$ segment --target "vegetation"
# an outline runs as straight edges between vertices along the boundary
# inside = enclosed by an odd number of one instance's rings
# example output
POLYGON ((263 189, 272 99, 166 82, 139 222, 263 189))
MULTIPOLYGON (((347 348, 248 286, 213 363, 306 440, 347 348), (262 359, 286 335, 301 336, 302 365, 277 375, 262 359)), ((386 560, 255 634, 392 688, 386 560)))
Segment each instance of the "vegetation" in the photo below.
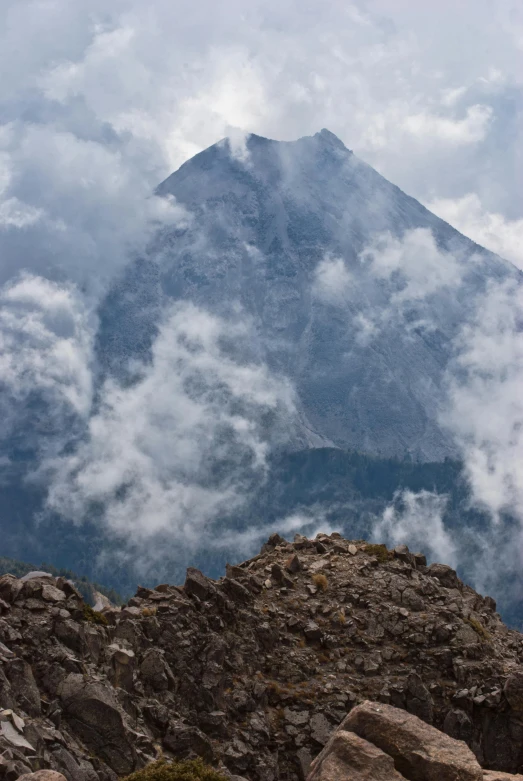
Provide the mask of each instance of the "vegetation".
POLYGON ((328 582, 327 578, 324 574, 320 573, 314 574, 312 579, 315 586, 319 589, 324 592, 328 589, 328 582))
POLYGON ((10 573, 20 578, 32 571, 39 570, 47 572, 55 577, 63 577, 74 582, 75 586, 82 595, 83 599, 90 605, 94 605, 96 600, 95 593, 97 591, 107 597, 113 604, 122 605, 124 601, 118 592, 111 588, 107 588, 95 582, 91 582, 86 576, 80 576, 68 569, 62 568, 57 568, 50 564, 44 563, 37 565, 32 564, 5 557, 0 556, 0 575, 10 573))
POLYGON ((483 641, 488 642, 491 640, 491 635, 485 627, 476 619, 472 618, 468 618, 467 622, 476 632, 480 636, 483 641))
POLYGON ((85 604, 83 608, 83 615, 84 619, 90 623, 94 623, 102 625, 108 625, 108 621, 107 617, 103 614, 99 612, 94 610, 89 604, 85 604))
POLYGON ((388 551, 387 547, 383 544, 367 544, 365 548, 365 553, 376 558, 380 563, 384 563, 389 560, 393 558, 393 554, 388 551))
POLYGON ((211 767, 207 765, 200 759, 181 761, 169 763, 162 758, 137 771, 126 777, 123 781, 226 781, 225 777, 211 767))

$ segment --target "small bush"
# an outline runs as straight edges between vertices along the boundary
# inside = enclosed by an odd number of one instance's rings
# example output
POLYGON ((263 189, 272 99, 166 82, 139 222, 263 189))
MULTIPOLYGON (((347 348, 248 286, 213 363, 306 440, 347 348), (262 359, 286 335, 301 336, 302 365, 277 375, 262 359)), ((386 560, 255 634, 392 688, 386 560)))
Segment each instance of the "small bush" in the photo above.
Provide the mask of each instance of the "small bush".
POLYGON ((312 579, 315 586, 324 592, 327 590, 328 585, 328 581, 326 576, 322 573, 314 574, 312 579))
POLYGON ((389 552, 386 546, 382 544, 367 544, 365 548, 365 553, 366 553, 377 558, 380 563, 385 563, 393 558, 393 554, 389 552))
POLYGON ((473 618, 468 618, 467 622, 485 642, 491 641, 491 635, 481 623, 477 620, 473 618))
POLYGON ((94 610, 90 605, 86 604, 82 607, 83 616, 84 620, 89 622, 98 624, 106 626, 109 623, 107 617, 103 614, 99 612, 94 610))
POLYGON ((157 607, 155 606, 144 606, 141 611, 141 615, 145 617, 155 616, 157 613, 157 607))
POLYGON ((226 781, 225 777, 215 770, 206 764, 200 759, 169 763, 161 759, 126 777, 123 781, 226 781))

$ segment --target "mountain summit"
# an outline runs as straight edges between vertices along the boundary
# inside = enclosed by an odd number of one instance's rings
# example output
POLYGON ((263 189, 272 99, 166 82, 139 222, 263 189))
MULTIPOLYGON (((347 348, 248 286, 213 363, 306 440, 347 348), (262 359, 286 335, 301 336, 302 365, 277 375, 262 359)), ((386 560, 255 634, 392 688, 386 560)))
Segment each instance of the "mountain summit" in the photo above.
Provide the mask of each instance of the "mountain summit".
POLYGON ((187 229, 161 233, 155 248, 158 261, 153 270, 131 271, 101 319, 107 328, 101 339, 105 361, 114 367, 121 359, 122 338, 125 358, 147 349, 150 324, 143 319, 143 302, 184 299, 224 315, 234 303, 254 325, 251 348, 254 356, 291 380, 297 392, 301 430, 296 446, 332 445, 387 456, 410 455, 421 460, 440 460, 455 453, 451 435, 441 425, 438 418, 447 368, 453 354, 454 341, 489 280, 515 275, 511 265, 466 238, 355 156, 334 134, 324 128, 316 135, 284 143, 249 134, 241 143, 226 138, 195 156, 158 186, 157 194, 173 197, 190 211, 193 220, 187 229))

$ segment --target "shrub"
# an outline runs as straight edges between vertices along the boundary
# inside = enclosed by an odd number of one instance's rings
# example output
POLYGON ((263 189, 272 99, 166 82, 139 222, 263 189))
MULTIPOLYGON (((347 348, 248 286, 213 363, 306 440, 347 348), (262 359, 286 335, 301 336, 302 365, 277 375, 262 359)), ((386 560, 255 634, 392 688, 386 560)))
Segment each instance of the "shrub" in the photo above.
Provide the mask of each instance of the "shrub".
POLYGON ((168 763, 164 760, 160 759, 137 771, 126 777, 123 781, 226 781, 225 777, 199 759, 168 763))
POLYGON ((321 573, 316 573, 318 574, 314 574, 312 579, 314 584, 319 589, 324 592, 327 590, 328 585, 328 581, 325 575, 321 573))
POLYGON ((91 623, 94 623, 106 626, 109 623, 107 617, 103 614, 95 610, 89 605, 85 603, 82 609, 83 615, 83 619, 91 623))
POLYGON ((157 613, 157 607, 155 606, 144 606, 141 611, 141 615, 145 617, 155 616, 157 613))
POLYGON ((388 551, 387 547, 383 544, 366 544, 365 551, 368 554, 377 558, 377 560, 381 563, 387 562, 393 558, 393 554, 388 551))
POLYGON ((467 622, 485 642, 491 641, 491 635, 481 623, 477 620, 473 618, 468 618, 467 622))

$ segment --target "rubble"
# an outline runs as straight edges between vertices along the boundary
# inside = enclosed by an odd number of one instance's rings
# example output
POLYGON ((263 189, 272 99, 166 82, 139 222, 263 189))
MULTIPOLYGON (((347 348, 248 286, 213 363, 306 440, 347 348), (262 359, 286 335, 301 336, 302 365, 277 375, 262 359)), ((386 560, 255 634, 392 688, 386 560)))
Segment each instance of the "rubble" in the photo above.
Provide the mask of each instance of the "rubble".
MULTIPOLYGON (((390 552, 383 546, 321 534, 313 541, 298 535, 293 544, 273 534, 258 556, 237 566, 228 564, 225 576, 215 582, 192 567, 183 586, 160 584, 156 589, 140 587, 126 606, 92 611, 69 582, 40 573, 23 581, 5 574, 0 582, 0 781, 43 770, 59 772, 69 781, 114 781, 164 754, 167 758, 201 756, 225 772, 255 781, 297 781, 305 779, 312 761, 326 747, 339 723, 351 724, 362 702, 373 701, 385 710, 396 709, 446 740, 464 740, 474 761, 491 775, 523 772, 523 635, 504 626, 492 599, 480 596, 445 565, 427 565, 424 556, 401 546, 390 552)), ((391 747, 375 743, 375 734, 358 727, 358 736, 339 739, 336 757, 329 760, 335 775, 349 756, 356 763, 371 762, 377 773, 403 773, 390 765, 391 747)))

